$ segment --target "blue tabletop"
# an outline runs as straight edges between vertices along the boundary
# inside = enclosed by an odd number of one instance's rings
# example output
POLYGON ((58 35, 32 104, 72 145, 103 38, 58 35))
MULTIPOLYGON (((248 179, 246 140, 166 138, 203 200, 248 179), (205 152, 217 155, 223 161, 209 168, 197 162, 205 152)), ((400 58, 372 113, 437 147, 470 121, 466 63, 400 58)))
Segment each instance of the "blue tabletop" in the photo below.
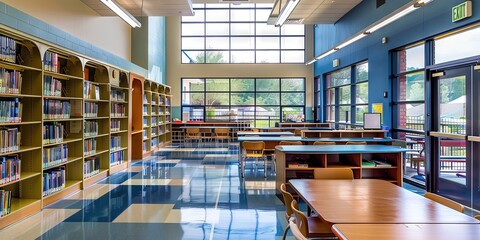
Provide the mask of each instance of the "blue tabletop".
POLYGON ((330 154, 363 153, 397 153, 404 152, 407 150, 398 147, 386 145, 290 145, 286 146, 276 146, 275 149, 285 153, 323 153, 330 154))
POLYGON ((239 131, 238 130, 237 135, 244 135, 246 136, 251 135, 268 136, 278 136, 283 135, 288 136, 292 136, 295 134, 291 132, 251 132, 243 131, 239 131))
POLYGON ((252 136, 248 137, 238 137, 238 141, 284 141, 282 140, 289 141, 295 141, 310 142, 321 141, 342 142, 369 142, 386 143, 395 141, 391 138, 302 138, 298 136, 288 136, 284 137, 274 136, 252 136))

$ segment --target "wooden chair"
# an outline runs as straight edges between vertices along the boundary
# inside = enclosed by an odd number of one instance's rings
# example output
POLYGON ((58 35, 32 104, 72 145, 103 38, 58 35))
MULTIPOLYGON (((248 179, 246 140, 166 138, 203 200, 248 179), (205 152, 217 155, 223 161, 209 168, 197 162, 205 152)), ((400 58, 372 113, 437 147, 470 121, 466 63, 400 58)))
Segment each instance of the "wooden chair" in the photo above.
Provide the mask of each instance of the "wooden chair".
POLYGON ((480 220, 480 215, 477 215, 473 218, 477 218, 475 219, 480 220))
POLYGON ((241 160, 241 173, 244 178, 244 174, 245 162, 247 158, 252 158, 256 160, 257 161, 260 157, 264 162, 264 177, 266 177, 267 167, 267 159, 264 153, 265 146, 265 142, 261 141, 245 141, 242 143, 243 155, 243 156, 241 160))
POLYGON ((278 145, 302 145, 304 144, 300 141, 280 141, 278 145))
POLYGON ((367 143, 368 142, 362 141, 357 141, 359 142, 355 141, 350 141, 345 143, 347 144, 345 145, 366 145, 367 143))
POLYGON ((297 136, 301 136, 301 131, 304 129, 295 129, 294 131, 294 135, 297 136))
POLYGON ((184 144, 185 146, 187 142, 190 141, 193 147, 193 142, 194 140, 197 141, 197 146, 198 146, 201 140, 200 129, 198 128, 188 128, 187 127, 184 142, 184 144))
POLYGON ((266 131, 271 132, 280 132, 283 131, 279 128, 270 128, 266 131))
POLYGON ((354 179, 354 177, 352 169, 348 168, 315 168, 314 171, 314 179, 354 179))
POLYGON ((331 230, 331 225, 327 223, 322 221, 321 217, 308 217, 302 212, 298 210, 298 204, 296 200, 292 200, 291 206, 294 214, 294 220, 296 225, 300 231, 303 236, 307 238, 331 238, 335 236, 331 230))
MULTIPOLYGON (((289 224, 289 228, 290 228, 293 235, 295 239, 296 240, 308 240, 301 232, 300 230, 294 221, 290 221, 289 224)), ((285 239, 285 238, 286 237, 282 238, 285 239)))
POLYGON ((336 144, 335 142, 323 141, 316 141, 312 144, 315 145, 336 145, 336 144))
MULTIPOLYGON (((293 219, 293 210, 291 206, 292 201, 294 200, 292 195, 286 190, 286 186, 283 182, 280 187, 280 191, 282 195, 285 206, 285 218, 287 222, 288 223, 292 221, 293 219)), ((289 225, 285 228, 283 236, 282 240, 283 239, 285 239, 288 231, 290 227, 290 225, 289 225)))
POLYGON ((464 213, 464 206, 454 201, 441 196, 433 193, 427 192, 424 195, 424 197, 441 204, 453 209, 462 213, 464 213))
POLYGON ((228 128, 215 128, 214 131, 215 136, 214 134, 215 143, 218 144, 220 141, 223 145, 224 141, 227 141, 227 147, 229 146, 230 142, 230 133, 228 128))

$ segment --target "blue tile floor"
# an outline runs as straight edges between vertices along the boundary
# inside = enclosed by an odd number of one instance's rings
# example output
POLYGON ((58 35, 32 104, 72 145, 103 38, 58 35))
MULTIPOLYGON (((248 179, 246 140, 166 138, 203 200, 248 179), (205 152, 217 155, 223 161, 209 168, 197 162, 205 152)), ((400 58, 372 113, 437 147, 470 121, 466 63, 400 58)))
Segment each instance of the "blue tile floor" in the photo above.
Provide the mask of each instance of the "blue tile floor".
MULTIPOLYGON (((49 206, 39 213, 0 231, 0 239, 117 239, 281 239, 286 222, 284 218, 284 205, 275 193, 275 176, 270 167, 266 178, 264 178, 263 167, 247 167, 244 179, 240 178, 238 160, 238 147, 233 144, 228 148, 182 148, 175 146, 165 147, 142 161, 134 162, 126 171, 115 174, 84 190, 74 194, 49 206)), ((417 191, 412 187, 408 188, 417 191)))

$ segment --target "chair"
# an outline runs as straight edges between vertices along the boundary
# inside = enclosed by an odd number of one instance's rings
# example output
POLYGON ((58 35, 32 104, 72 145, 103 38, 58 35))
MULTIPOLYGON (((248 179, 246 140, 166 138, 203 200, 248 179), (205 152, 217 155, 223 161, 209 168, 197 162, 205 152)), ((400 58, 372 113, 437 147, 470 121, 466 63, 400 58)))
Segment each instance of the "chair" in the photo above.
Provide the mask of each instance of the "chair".
POLYGON ((297 136, 301 136, 302 130, 303 129, 295 129, 294 131, 294 135, 297 136))
POLYGON ((424 195, 424 197, 441 204, 453 209, 462 213, 464 213, 464 206, 454 201, 441 196, 430 192, 426 192, 424 195))
POLYGON ((257 160, 260 159, 258 158, 263 159, 264 163, 264 177, 266 177, 267 165, 267 159, 264 153, 265 146, 265 142, 261 141, 246 141, 242 142, 243 154, 241 166, 241 173, 243 178, 244 176, 245 160, 248 158, 253 158, 257 160))
MULTIPOLYGON (((296 240, 308 240, 300 231, 300 230, 294 221, 290 221, 289 224, 289 228, 290 228, 293 235, 295 239, 296 240)), ((286 237, 282 238, 285 239, 285 238, 286 237)))
POLYGON ((368 144, 364 141, 362 141, 356 142, 358 141, 352 142, 354 141, 350 141, 345 143, 347 144, 345 145, 365 145, 368 144))
POLYGON ((302 145, 304 144, 300 141, 280 141, 278 145, 302 145))
POLYGON ((322 221, 321 217, 308 217, 302 212, 298 210, 298 204, 296 200, 292 200, 291 206, 294 214, 294 221, 300 232, 304 237, 309 238, 331 238, 335 236, 331 230, 331 225, 327 223, 322 221))
POLYGON ((186 133, 184 141, 184 145, 186 145, 187 141, 191 141, 192 147, 193 145, 193 140, 196 140, 197 142, 197 146, 200 143, 201 139, 200 133, 200 129, 198 128, 187 128, 186 131, 186 133))
POLYGON ((230 142, 229 129, 227 128, 215 128, 214 131, 215 135, 214 138, 217 145, 221 140, 222 144, 223 144, 226 139, 227 143, 227 147, 229 146, 230 142))
POLYGON ((352 169, 348 168, 317 168, 315 169, 314 170, 314 179, 354 179, 354 177, 352 169))
POLYGON ((316 141, 312 144, 315 145, 336 145, 336 144, 335 142, 323 141, 316 141))
POLYGON ((271 132, 279 132, 283 131, 279 128, 268 128, 268 130, 266 131, 271 132))
MULTIPOLYGON (((286 190, 286 186, 283 182, 280 187, 280 191, 282 195, 285 206, 286 211, 285 212, 285 218, 287 222, 288 223, 292 221, 293 219, 293 211, 291 205, 292 201, 294 200, 292 195, 286 190)), ((282 240, 286 238, 286 235, 290 227, 290 225, 288 225, 285 229, 284 232, 282 240)))
POLYGON ((477 215, 473 218, 477 218, 475 219, 480 220, 480 215, 477 215))

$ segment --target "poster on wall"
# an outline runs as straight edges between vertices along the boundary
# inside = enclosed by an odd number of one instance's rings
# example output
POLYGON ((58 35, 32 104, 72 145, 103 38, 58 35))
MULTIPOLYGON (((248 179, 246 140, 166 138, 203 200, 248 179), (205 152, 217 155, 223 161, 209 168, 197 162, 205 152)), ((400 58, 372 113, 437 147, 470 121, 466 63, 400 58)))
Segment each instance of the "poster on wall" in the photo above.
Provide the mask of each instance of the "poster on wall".
POLYGON ((383 124, 383 103, 373 103, 372 106, 372 113, 380 113, 382 117, 381 121, 383 124))

